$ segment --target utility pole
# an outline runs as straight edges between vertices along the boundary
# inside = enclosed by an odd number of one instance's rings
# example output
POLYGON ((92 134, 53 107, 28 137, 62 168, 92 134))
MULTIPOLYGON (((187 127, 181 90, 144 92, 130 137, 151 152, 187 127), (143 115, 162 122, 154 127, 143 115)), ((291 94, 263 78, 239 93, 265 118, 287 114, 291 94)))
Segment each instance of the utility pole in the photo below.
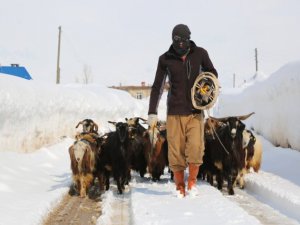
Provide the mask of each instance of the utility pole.
POLYGON ((59 31, 58 43, 58 47, 57 62, 57 69, 56 80, 56 84, 59 84, 60 82, 60 50, 61 34, 61 26, 58 27, 59 31))
POLYGON ((233 88, 235 88, 235 86, 236 76, 234 72, 233 77, 233 88))
POLYGON ((256 69, 256 73, 258 70, 258 59, 257 48, 255 48, 255 61, 256 69))

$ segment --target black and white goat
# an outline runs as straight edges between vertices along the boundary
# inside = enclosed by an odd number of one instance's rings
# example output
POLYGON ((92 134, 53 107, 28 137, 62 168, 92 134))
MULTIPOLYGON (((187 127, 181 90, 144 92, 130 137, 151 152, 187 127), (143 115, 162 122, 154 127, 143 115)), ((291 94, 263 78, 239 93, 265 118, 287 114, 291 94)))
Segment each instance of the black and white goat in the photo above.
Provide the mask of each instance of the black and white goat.
POLYGON ((209 138, 206 132, 205 145, 205 152, 204 163, 211 174, 210 182, 212 185, 212 176, 216 175, 218 189, 222 189, 224 178, 227 180, 227 188, 230 195, 234 194, 233 186, 235 182, 236 178, 238 174, 245 166, 245 152, 243 149, 243 132, 245 128, 245 124, 241 122, 249 117, 254 113, 243 116, 238 116, 222 118, 215 118, 211 117, 210 120, 214 120, 216 127, 211 127, 213 132, 209 138))

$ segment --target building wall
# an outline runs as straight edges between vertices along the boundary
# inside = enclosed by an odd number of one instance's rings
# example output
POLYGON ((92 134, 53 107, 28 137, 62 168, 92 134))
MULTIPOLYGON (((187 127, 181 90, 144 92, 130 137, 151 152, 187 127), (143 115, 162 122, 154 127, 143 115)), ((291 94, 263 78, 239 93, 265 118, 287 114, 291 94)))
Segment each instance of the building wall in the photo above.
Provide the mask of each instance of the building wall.
MULTIPOLYGON (((141 99, 149 97, 151 93, 151 86, 147 86, 142 83, 142 85, 140 86, 113 86, 110 88, 119 89, 117 90, 122 90, 126 91, 131 94, 132 97, 139 99, 141 99)), ((164 91, 167 91, 169 88, 169 86, 167 82, 164 89, 164 91)))
POLYGON ((147 89, 136 89, 134 90, 130 89, 126 90, 132 95, 132 97, 139 99, 142 99, 147 97, 150 96, 151 90, 151 88, 147 89))

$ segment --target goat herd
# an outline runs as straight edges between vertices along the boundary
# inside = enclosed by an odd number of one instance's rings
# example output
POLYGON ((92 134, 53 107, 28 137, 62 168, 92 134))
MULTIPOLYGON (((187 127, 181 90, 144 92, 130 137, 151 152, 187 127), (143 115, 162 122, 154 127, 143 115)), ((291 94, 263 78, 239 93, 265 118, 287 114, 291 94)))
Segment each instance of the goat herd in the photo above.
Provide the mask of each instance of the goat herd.
MULTIPOLYGON (((122 194, 125 187, 129 182, 131 178, 131 170, 138 172, 142 178, 148 171, 153 181, 159 180, 165 169, 168 165, 168 146, 166 134, 165 122, 158 122, 156 126, 147 129, 140 123, 146 123, 146 120, 138 117, 128 119, 126 117, 125 122, 108 122, 114 125, 116 130, 100 136, 98 133, 98 126, 92 119, 86 119, 78 123, 76 128, 82 125, 82 132, 76 135, 74 144, 70 146, 69 151, 71 162, 71 168, 73 176, 73 184, 70 190, 70 194, 79 194, 81 198, 86 196, 91 186, 97 177, 101 192, 110 188, 110 176, 116 181, 119 194, 122 194)), ((205 179, 213 186, 215 177, 218 189, 222 189, 224 180, 227 181, 228 194, 234 194, 233 187, 237 182, 241 188, 244 188, 244 176, 252 166, 256 173, 260 168, 262 153, 261 143, 253 134, 250 130, 245 129, 245 124, 241 121, 250 117, 253 113, 248 115, 222 118, 216 118, 210 117, 205 120, 205 153, 203 159, 203 163, 200 168, 198 178, 205 179)))

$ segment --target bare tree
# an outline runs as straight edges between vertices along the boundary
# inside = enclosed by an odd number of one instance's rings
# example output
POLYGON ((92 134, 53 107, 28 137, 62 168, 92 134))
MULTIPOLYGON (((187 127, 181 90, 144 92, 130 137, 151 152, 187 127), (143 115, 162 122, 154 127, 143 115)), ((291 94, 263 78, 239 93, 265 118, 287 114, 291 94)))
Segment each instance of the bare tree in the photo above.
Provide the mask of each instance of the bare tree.
POLYGON ((83 68, 83 76, 82 80, 84 84, 87 84, 92 82, 93 80, 92 74, 91 67, 85 64, 83 68))

